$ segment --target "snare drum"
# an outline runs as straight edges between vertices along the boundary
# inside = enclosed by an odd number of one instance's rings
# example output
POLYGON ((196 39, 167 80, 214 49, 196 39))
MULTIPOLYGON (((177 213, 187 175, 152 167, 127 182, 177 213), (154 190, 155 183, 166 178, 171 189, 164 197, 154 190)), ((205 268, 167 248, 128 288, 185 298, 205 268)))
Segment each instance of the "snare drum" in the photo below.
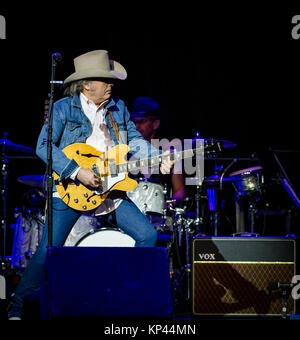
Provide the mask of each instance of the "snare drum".
POLYGON ((135 247, 135 240, 131 237, 123 232, 117 229, 103 228, 98 230, 90 232, 83 237, 77 242, 76 246, 81 247, 135 247))

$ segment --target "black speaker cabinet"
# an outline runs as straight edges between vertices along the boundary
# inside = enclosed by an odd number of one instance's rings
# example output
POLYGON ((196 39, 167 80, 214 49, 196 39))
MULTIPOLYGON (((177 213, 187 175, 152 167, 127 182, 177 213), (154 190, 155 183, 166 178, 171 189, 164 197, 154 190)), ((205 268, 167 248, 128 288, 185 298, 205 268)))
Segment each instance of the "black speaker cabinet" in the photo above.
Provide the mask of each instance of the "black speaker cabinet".
POLYGON ((133 317, 137 316, 150 317, 168 317, 172 315, 173 307, 167 250, 163 248, 153 247, 140 248, 130 247, 50 247, 47 254, 45 277, 41 291, 41 310, 43 319, 53 319, 63 317, 133 317))
MULTIPOLYGON (((292 278, 296 273, 296 240, 287 238, 261 237, 203 237, 193 239, 193 278, 192 282, 193 300, 193 313, 197 315, 208 315, 236 316, 249 315, 258 316, 282 315, 282 290, 268 290, 269 281, 275 281, 282 283, 291 283, 292 278)), ((288 292, 287 307, 287 314, 295 314, 296 302, 292 297, 291 292, 288 292)))

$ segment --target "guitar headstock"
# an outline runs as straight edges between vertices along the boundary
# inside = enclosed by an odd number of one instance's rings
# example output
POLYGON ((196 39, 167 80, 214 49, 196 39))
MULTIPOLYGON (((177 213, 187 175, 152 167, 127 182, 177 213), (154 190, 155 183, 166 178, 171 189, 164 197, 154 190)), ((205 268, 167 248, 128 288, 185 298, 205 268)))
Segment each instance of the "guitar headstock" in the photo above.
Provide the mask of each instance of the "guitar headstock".
POLYGON ((204 154, 209 157, 211 157, 215 156, 219 154, 224 151, 224 146, 222 142, 218 140, 210 139, 212 140, 204 140, 204 154))

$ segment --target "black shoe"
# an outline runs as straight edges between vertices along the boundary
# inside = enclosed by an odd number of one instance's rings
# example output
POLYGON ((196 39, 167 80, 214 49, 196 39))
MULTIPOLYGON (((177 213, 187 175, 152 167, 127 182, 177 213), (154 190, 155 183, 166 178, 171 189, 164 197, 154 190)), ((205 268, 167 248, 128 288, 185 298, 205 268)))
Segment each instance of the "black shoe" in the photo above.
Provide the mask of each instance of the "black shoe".
POLYGON ((13 304, 11 302, 8 306, 7 311, 8 309, 8 320, 21 320, 22 318, 22 311, 18 310, 20 309, 15 308, 13 304))

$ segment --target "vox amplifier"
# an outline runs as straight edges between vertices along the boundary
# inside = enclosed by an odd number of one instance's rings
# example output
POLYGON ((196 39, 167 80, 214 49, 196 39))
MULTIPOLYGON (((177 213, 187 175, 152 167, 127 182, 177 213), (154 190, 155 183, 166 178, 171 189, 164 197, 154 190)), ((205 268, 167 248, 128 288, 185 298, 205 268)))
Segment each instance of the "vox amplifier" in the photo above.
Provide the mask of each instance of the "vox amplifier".
MULTIPOLYGON (((246 237, 204 237, 193 239, 193 264, 192 295, 193 313, 197 315, 262 315, 281 315, 283 308, 282 289, 269 290, 268 286, 275 281, 282 283, 290 283, 296 272, 296 240, 287 238, 261 237, 250 238, 246 237)), ((287 315, 295 313, 296 303, 289 290, 287 294, 287 315)))

